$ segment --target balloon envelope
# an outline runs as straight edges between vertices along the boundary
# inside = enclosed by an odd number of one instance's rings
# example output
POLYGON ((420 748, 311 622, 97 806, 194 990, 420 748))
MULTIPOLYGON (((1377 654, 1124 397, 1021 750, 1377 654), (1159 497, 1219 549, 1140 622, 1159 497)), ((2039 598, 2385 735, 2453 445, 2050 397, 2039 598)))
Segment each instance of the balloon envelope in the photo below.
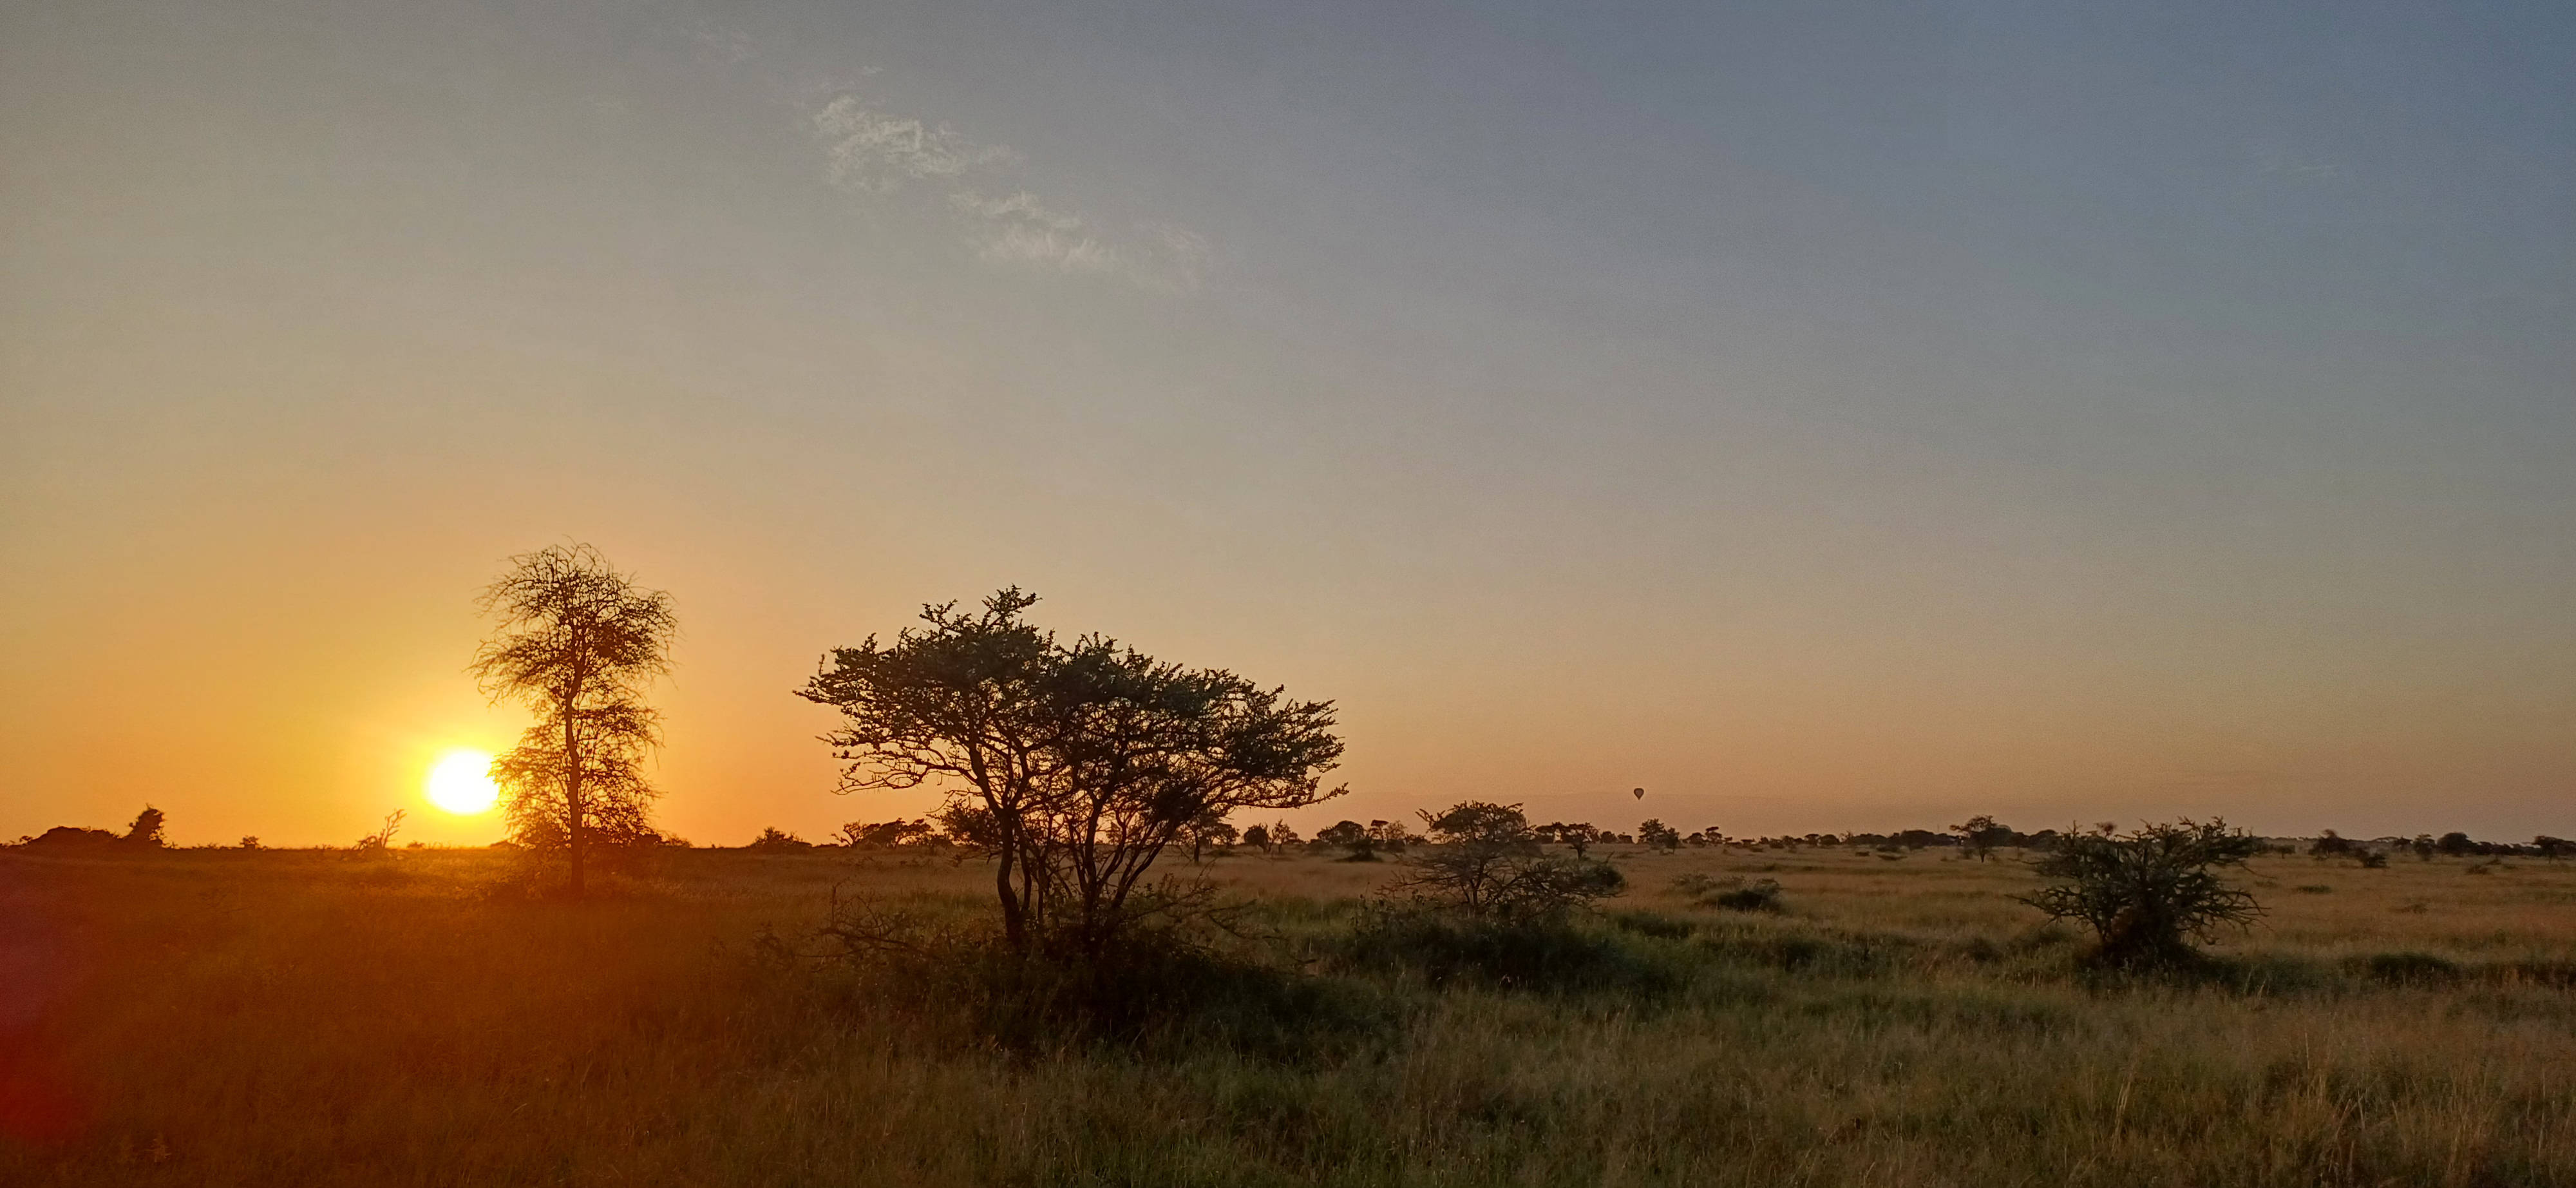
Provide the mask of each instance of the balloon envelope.
POLYGON ((1642 799, 1645 794, 1645 790, 1641 787, 1633 789, 1633 796, 1638 799, 1642 799))

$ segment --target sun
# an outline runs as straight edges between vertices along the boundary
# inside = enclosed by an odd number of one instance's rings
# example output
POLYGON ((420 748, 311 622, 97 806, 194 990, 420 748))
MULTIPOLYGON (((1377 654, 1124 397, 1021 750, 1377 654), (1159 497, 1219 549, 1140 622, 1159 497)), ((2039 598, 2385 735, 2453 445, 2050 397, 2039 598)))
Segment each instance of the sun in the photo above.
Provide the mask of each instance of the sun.
POLYGON ((430 770, 425 781, 425 795, 431 803, 449 812, 461 815, 479 814, 490 809, 498 799, 498 788, 488 772, 494 757, 487 752, 460 749, 444 752, 430 770))

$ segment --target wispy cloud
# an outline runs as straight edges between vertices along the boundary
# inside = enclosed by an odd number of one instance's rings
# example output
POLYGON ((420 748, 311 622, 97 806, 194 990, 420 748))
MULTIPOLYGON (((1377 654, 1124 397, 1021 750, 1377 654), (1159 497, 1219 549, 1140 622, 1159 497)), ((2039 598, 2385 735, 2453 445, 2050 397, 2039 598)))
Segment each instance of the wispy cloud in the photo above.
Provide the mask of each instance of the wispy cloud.
POLYGON ((2327 181, 2339 178, 2344 171, 2341 165, 2318 154, 2294 151, 2279 145, 2258 142, 2248 146, 2248 152, 2257 173, 2308 181, 2327 181))
POLYGON ((926 125, 919 119, 894 117, 871 110, 849 95, 834 99, 812 118, 817 133, 828 141, 829 174, 834 184, 858 193, 890 193, 907 180, 955 179, 981 167, 1011 163, 1015 156, 1006 146, 973 144, 943 125, 926 125))
POLYGON ((1205 236, 1173 224, 1141 220, 1125 235, 1107 234, 1084 215, 1053 206, 1024 188, 996 198, 975 187, 978 179, 998 176, 1021 164, 1022 156, 1007 145, 974 143, 945 124, 887 114, 846 93, 831 100, 811 116, 814 132, 825 148, 828 180, 855 197, 878 198, 917 182, 946 188, 947 210, 974 256, 991 265, 1106 276, 1165 291, 1186 292, 1197 288, 1214 252, 1205 236))

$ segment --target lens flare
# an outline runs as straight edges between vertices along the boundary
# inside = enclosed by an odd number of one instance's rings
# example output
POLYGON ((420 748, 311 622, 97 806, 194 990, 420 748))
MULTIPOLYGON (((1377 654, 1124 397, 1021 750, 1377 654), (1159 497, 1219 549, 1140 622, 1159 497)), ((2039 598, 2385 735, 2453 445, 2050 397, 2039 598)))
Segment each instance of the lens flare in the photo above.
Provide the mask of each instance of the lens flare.
POLYGON ((428 800, 441 809, 460 815, 472 815, 489 811, 497 801, 499 790, 488 772, 494 756, 481 751, 453 750, 442 755, 429 771, 425 781, 425 793, 428 800))

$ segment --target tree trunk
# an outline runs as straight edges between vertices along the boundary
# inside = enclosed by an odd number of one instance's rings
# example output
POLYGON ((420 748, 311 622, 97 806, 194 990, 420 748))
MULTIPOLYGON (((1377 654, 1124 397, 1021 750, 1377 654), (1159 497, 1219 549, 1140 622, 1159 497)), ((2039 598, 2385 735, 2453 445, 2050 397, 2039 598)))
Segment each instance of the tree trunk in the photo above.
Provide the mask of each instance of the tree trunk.
POLYGON ((1027 931, 1024 906, 1018 898, 1012 885, 1013 865, 1013 850, 1006 840, 1000 848, 996 868, 996 889, 1004 921, 1006 942, 1014 952, 1024 952, 1027 947, 1027 931))
POLYGON ((564 753, 566 768, 567 841, 569 856, 570 894, 577 899, 585 894, 584 861, 583 806, 581 796, 582 764, 576 748, 577 735, 571 704, 563 708, 564 753))

